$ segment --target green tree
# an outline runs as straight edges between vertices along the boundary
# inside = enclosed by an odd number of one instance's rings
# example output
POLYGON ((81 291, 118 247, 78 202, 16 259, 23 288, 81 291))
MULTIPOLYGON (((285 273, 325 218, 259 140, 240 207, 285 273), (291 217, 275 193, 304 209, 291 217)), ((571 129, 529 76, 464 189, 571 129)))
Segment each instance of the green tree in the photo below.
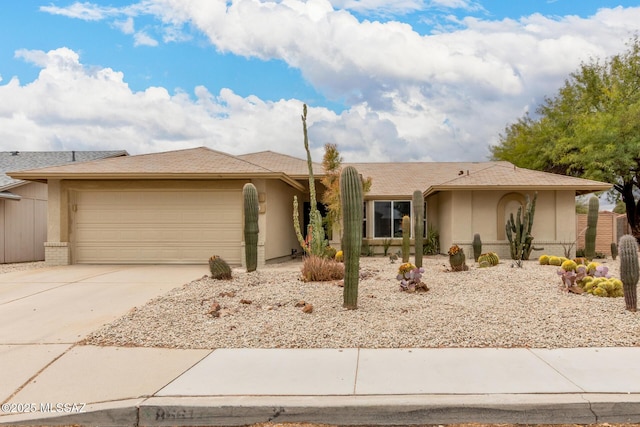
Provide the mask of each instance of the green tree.
MULTIPOLYGON (((325 146, 325 152, 322 162, 325 174, 321 181, 325 188, 321 201, 327 208, 327 213, 325 218, 328 230, 332 230, 334 224, 340 224, 342 217, 340 195, 340 187, 339 180, 342 169, 342 158, 339 152, 336 144, 328 143, 325 146)), ((367 177, 363 182, 363 194, 365 194, 370 190, 372 183, 372 177, 367 177)))
POLYGON ((507 127, 498 144, 491 148, 493 160, 507 160, 518 166, 612 183, 616 197, 622 200, 626 209, 627 219, 636 238, 640 238, 640 182, 640 41, 637 36, 628 42, 628 50, 604 61, 594 60, 582 64, 576 72, 572 73, 554 97, 546 98, 536 111, 537 118, 526 115, 507 127))

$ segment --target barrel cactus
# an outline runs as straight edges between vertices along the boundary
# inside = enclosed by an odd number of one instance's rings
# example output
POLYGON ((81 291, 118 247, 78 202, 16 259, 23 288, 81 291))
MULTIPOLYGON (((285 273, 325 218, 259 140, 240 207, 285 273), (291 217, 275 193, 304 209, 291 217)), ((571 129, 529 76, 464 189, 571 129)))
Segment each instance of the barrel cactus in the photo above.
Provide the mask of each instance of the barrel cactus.
POLYGON ((490 253, 481 254, 478 258, 478 263, 479 263, 481 267, 487 267, 494 266, 498 265, 499 261, 499 259, 498 255, 494 252, 488 252, 490 253))
POLYGON ((218 280, 229 280, 232 278, 232 274, 231 269, 227 262, 219 256, 215 255, 209 259, 209 266, 211 274, 211 278, 218 280))
POLYGON ((245 251, 245 260, 247 272, 251 272, 257 270, 257 261, 258 233, 259 235, 258 222, 259 206, 257 189, 252 183, 246 183, 243 188, 244 212, 244 229, 245 251))
POLYGON ((587 219, 587 227, 585 235, 585 257, 589 260, 595 259, 596 247, 596 233, 599 210, 599 200, 596 196, 592 196, 589 200, 589 203, 587 219))
POLYGON ((474 255, 474 260, 479 263, 479 258, 482 253, 482 244, 480 234, 476 233, 473 238, 472 246, 474 255))
POLYGON ((343 295, 343 306, 348 309, 357 309, 359 271, 359 258, 361 250, 362 242, 363 204, 363 194, 362 181, 356 169, 351 166, 347 166, 342 171, 340 177, 340 194, 343 216, 343 236, 342 247, 345 267, 343 295))
POLYGON ((406 215, 402 219, 402 261, 406 263, 409 261, 410 253, 410 246, 411 224, 410 216, 406 215))
POLYGON ((620 278, 623 283, 623 290, 625 301, 626 309, 633 312, 637 311, 637 285, 640 274, 638 260, 638 247, 635 237, 631 235, 623 235, 619 242, 620 274, 620 278))
POLYGON ((450 247, 448 252, 450 264, 452 271, 464 271, 468 270, 468 266, 466 264, 466 258, 463 249, 456 245, 450 247))
POLYGON ((422 191, 416 189, 413 194, 414 231, 414 242, 415 264, 417 268, 422 267, 423 249, 424 221, 424 201, 422 191))

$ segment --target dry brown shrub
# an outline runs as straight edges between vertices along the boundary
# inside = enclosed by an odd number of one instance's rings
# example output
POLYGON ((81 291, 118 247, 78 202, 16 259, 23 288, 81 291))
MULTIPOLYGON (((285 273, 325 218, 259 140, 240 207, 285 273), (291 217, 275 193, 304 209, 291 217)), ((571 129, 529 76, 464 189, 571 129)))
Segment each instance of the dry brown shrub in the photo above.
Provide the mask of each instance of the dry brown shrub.
POLYGON ((333 259, 329 259, 311 255, 306 257, 305 257, 301 271, 302 275, 302 279, 306 282, 319 281, 327 281, 340 280, 344 278, 344 264, 338 262, 333 259))

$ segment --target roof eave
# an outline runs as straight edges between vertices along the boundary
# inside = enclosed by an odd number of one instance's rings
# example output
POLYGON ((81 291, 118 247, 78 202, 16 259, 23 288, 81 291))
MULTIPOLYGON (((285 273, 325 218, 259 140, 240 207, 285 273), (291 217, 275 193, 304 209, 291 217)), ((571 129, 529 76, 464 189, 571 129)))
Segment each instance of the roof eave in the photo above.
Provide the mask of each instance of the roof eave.
POLYGON ((576 192, 576 195, 587 194, 600 191, 607 191, 611 189, 613 185, 604 183, 602 184, 597 184, 581 186, 563 185, 486 185, 468 186, 442 185, 429 187, 423 194, 426 197, 432 194, 442 191, 469 190, 497 190, 495 189, 514 191, 529 191, 572 190, 576 192))
POLYGON ((132 179, 141 180, 165 180, 169 179, 194 180, 219 179, 244 179, 249 180, 258 178, 265 179, 278 179, 283 181, 299 191, 304 191, 304 186, 284 173, 96 173, 92 172, 86 173, 49 173, 45 176, 18 172, 9 174, 12 178, 40 182, 46 182, 51 179, 64 180, 128 180, 132 179))

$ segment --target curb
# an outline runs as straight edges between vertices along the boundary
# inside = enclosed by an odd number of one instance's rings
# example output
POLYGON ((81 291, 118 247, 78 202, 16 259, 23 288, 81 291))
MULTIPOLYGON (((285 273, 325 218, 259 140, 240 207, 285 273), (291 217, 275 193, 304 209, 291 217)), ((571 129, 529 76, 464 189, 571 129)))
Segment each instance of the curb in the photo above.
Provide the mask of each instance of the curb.
POLYGON ((63 416, 39 416, 13 415, 0 417, 0 425, 65 425, 72 424, 106 426, 236 426, 273 421, 288 423, 300 422, 342 425, 401 425, 479 423, 498 424, 567 424, 640 423, 640 394, 495 394, 491 395, 405 395, 383 396, 303 396, 167 397, 155 397, 88 405, 87 412, 63 416))

